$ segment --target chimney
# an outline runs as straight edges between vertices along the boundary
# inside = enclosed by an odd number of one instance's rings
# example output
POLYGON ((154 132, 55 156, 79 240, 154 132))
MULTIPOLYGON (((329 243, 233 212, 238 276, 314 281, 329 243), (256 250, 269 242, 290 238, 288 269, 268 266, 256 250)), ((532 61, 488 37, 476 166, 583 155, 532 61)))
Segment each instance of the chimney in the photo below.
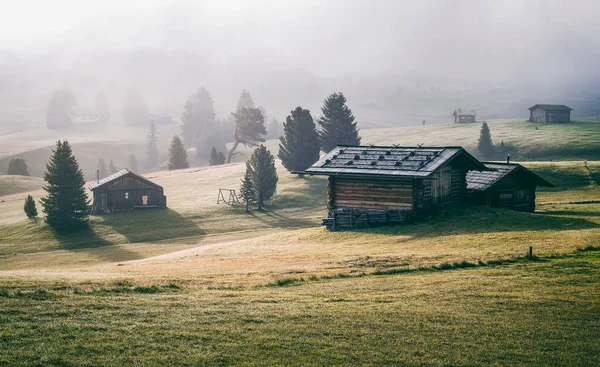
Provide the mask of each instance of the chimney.
POLYGON ((99 183, 99 169, 97 169, 97 183, 99 183))
POLYGON ((509 164, 510 162, 510 154, 508 154, 507 157, 506 163, 509 164))

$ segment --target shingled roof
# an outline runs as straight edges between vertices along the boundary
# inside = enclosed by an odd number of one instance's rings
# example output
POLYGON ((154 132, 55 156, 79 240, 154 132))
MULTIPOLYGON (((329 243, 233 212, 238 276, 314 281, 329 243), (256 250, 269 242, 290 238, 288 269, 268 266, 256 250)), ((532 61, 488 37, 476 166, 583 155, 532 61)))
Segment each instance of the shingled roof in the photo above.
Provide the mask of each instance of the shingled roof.
POLYGON ((475 116, 477 115, 475 110, 474 109, 466 110, 459 108, 453 112, 452 116, 475 116))
POLYGON ((147 183, 150 185, 161 188, 161 186, 149 180, 144 177, 133 172, 128 169, 123 169, 119 171, 100 180, 91 184, 89 189, 94 190, 104 185, 117 179, 127 175, 131 175, 142 181, 147 183))
POLYGON ((565 105, 547 104, 537 104, 533 106, 527 109, 530 110, 531 110, 535 108, 540 108, 548 110, 566 110, 570 111, 573 110, 573 109, 565 105))
POLYGON ((479 171, 477 170, 469 171, 466 176, 467 186, 467 191, 486 191, 498 183, 502 178, 518 173, 527 175, 529 179, 534 181, 537 186, 553 187, 553 185, 539 176, 522 166, 518 164, 483 162, 483 164, 490 170, 486 171, 479 171))
POLYGON ((469 162, 472 169, 484 171, 488 169, 461 147, 411 147, 389 146, 338 146, 306 170, 305 173, 316 175, 337 175, 393 177, 418 178, 427 177, 457 157, 463 157, 469 162))

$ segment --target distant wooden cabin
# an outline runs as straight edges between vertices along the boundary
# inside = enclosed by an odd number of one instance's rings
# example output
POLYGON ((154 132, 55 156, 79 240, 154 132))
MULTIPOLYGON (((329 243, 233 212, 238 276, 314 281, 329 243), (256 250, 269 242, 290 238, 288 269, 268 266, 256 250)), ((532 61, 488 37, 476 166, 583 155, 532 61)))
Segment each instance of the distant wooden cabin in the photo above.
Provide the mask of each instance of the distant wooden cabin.
POLYGON ((483 205, 520 211, 535 212, 536 187, 540 186, 547 187, 553 187, 553 185, 539 176, 519 164, 497 163, 482 162, 489 169, 486 171, 473 170, 468 172, 466 177, 468 193, 474 204, 483 205))
POLYGON ((528 109, 530 112, 530 117, 529 121, 534 122, 561 123, 570 122, 570 113, 573 109, 569 107, 564 105, 542 104, 536 104, 528 109))
POLYGON ((328 186, 328 217, 322 222, 328 229, 335 230, 377 225, 396 224, 426 217, 443 205, 465 201, 467 192, 466 175, 469 170, 489 170, 461 147, 440 147, 354 146, 338 146, 304 172, 313 175, 325 175, 329 177, 328 186))
POLYGON ((452 115, 454 117, 455 123, 472 123, 476 122, 476 118, 477 114, 476 114, 475 110, 471 109, 472 110, 464 110, 460 108, 456 110, 455 110, 452 115))
POLYGON ((93 198, 92 213, 97 214, 148 208, 166 208, 166 198, 162 187, 139 175, 134 173, 127 169, 124 169, 116 173, 94 183, 90 187, 93 193, 93 198))

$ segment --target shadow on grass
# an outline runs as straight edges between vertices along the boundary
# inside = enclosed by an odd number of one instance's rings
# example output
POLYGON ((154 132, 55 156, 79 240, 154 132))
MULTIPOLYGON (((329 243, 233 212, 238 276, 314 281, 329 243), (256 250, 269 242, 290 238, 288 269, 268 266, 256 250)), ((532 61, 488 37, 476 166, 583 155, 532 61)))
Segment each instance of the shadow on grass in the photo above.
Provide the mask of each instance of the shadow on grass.
POLYGON ((246 215, 251 216, 257 220, 273 228, 283 228, 302 227, 313 226, 317 224, 314 220, 311 220, 303 218, 295 218, 287 217, 277 213, 276 211, 267 208, 259 212, 257 211, 252 211, 246 215))
POLYGON ((61 243, 64 249, 74 251, 85 251, 102 261, 109 262, 127 261, 141 259, 142 256, 125 248, 116 245, 98 236, 94 229, 88 228, 80 230, 75 232, 62 234, 55 234, 56 239, 61 243))
MULTIPOLYGON (((405 225, 359 229, 358 232, 397 235, 406 235, 415 238, 428 238, 442 236, 468 234, 477 234, 499 232, 532 231, 552 230, 559 231, 591 229, 600 228, 599 224, 583 218, 561 216, 550 214, 542 214, 524 213, 501 209, 465 205, 450 208, 438 215, 434 216, 423 222, 405 225)), ((596 214, 583 212, 574 212, 581 216, 593 216, 596 214)))
POLYGON ((206 233, 199 226, 191 220, 184 217, 172 209, 148 209, 146 210, 136 210, 129 212, 107 215, 103 215, 103 224, 110 227, 116 232, 122 235, 130 242, 150 242, 188 237, 201 236, 206 233))

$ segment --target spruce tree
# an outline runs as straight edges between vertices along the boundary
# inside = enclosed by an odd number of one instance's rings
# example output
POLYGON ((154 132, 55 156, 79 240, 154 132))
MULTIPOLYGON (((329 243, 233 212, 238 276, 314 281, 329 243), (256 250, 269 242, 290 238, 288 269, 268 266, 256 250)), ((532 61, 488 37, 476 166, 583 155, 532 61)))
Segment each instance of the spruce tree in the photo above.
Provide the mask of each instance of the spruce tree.
POLYGON ((111 175, 112 175, 118 172, 118 170, 115 166, 112 159, 111 159, 108 166, 108 174, 111 175))
POLYGON ((320 147, 315 124, 309 110, 302 109, 301 107, 296 107, 286 119, 284 123, 284 136, 280 137, 279 151, 278 156, 281 160, 284 167, 289 171, 304 171, 319 159, 320 151, 320 147))
POLYGON ((238 111, 244 108, 255 108, 255 105, 253 99, 251 95, 248 91, 244 89, 241 93, 240 98, 239 96, 238 102, 236 107, 236 111, 238 111))
POLYGON ((245 210, 247 214, 249 211, 249 205, 251 201, 253 201, 255 195, 253 186, 250 175, 248 168, 245 172, 244 177, 241 181, 240 194, 243 199, 245 203, 245 210))
POLYGON ((103 123, 107 122, 110 118, 110 110, 107 98, 104 92, 100 92, 96 97, 95 101, 94 110, 95 115, 98 117, 99 121, 103 123))
POLYGON ((189 164, 187 160, 187 153, 180 137, 176 135, 173 138, 169 150, 169 158, 167 166, 168 170, 173 170, 189 168, 189 164))
POLYGON ((209 160, 209 164, 210 166, 219 165, 219 157, 217 151, 215 147, 213 147, 211 153, 210 159, 209 160))
POLYGON ((7 175, 13 175, 30 176, 30 173, 28 171, 28 167, 24 159, 19 158, 15 158, 10 160, 9 165, 7 171, 7 175))
POLYGON ((480 134, 478 142, 478 149, 484 158, 489 158, 493 156, 494 152, 494 148, 491 136, 490 130, 486 122, 484 121, 481 127, 480 134))
POLYGON ((98 175, 99 178, 102 179, 108 176, 108 171, 105 162, 103 158, 100 158, 97 165, 98 175))
POLYGON ((250 159, 246 164, 246 172, 249 176, 252 184, 252 191, 253 195, 252 200, 256 201, 258 205, 258 210, 262 210, 265 201, 270 199, 276 191, 278 178, 275 166, 275 160, 273 156, 262 143, 258 148, 255 149, 250 159))
POLYGON ((356 122, 351 110, 347 106, 345 96, 341 93, 333 93, 325 99, 322 109, 322 114, 317 121, 321 128, 319 132, 319 138, 321 149, 327 153, 339 145, 360 145, 361 139, 359 135, 356 122))
POLYGON ((226 160, 226 158, 223 152, 219 152, 218 155, 219 166, 220 165, 221 165, 225 164, 226 160))
POLYGON ((236 123, 235 136, 234 134, 235 141, 228 154, 227 163, 230 163, 232 158, 235 154, 236 149, 240 143, 247 147, 255 147, 261 142, 265 141, 264 136, 267 132, 264 123, 264 118, 258 108, 240 108, 237 112, 232 114, 234 117, 236 123))
POLYGON ((158 141, 156 127, 153 119, 149 127, 149 132, 147 138, 147 143, 146 154, 147 154, 145 166, 146 170, 151 170, 158 166, 159 153, 158 150, 158 144, 157 146, 158 141))
POLYGON ((269 124, 267 129, 268 137, 271 138, 275 139, 280 137, 280 125, 276 118, 274 117, 269 124))
POLYGON ((88 203, 83 174, 68 142, 64 142, 58 141, 55 149, 47 164, 44 179, 47 183, 44 188, 48 195, 40 200, 46 215, 46 221, 52 229, 58 232, 64 232, 73 231, 87 226, 88 210, 88 203))
POLYGON ((134 154, 133 154, 129 156, 128 164, 129 170, 134 173, 139 173, 138 163, 136 158, 134 154))
POLYGON ((29 194, 25 200, 24 207, 24 211, 29 219, 36 218, 38 214, 35 202, 32 196, 30 195, 29 194))
POLYGON ((181 127, 182 131, 182 136, 186 147, 194 146, 194 144, 199 137, 205 136, 214 129, 215 121, 214 103, 210 94, 206 89, 202 88, 190 96, 185 104, 181 119, 182 123, 181 127))

